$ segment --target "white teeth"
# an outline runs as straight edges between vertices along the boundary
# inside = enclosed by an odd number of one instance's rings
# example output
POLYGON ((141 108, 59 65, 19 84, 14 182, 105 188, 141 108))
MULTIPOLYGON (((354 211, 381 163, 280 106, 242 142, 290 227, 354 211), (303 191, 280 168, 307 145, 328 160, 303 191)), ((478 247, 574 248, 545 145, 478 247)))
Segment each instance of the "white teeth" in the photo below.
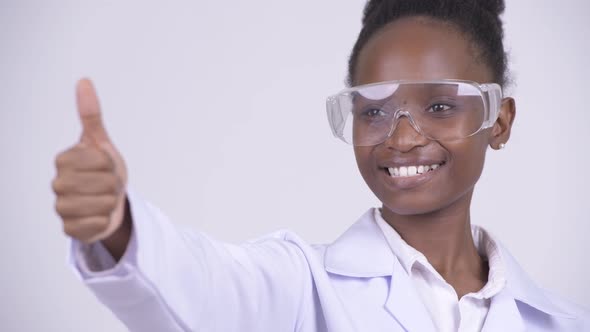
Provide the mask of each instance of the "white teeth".
POLYGON ((400 176, 404 177, 408 176, 408 168, 403 166, 399 168, 400 176))
POLYGON ((426 173, 426 172, 433 171, 440 167, 443 164, 433 164, 431 165, 405 166, 397 167, 392 167, 388 168, 389 174, 393 177, 408 177, 426 173))

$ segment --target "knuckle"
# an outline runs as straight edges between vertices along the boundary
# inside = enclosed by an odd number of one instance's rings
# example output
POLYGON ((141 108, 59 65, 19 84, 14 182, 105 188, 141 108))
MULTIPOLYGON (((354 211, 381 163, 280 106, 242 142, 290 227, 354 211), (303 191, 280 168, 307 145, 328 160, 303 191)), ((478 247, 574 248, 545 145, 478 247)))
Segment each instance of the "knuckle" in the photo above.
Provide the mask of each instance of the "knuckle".
POLYGON ((72 237, 76 237, 77 233, 77 228, 75 224, 76 223, 70 222, 68 223, 64 222, 62 228, 64 233, 69 236, 72 237))
POLYGON ((58 169, 62 168, 66 166, 68 161, 68 155, 69 149, 58 154, 55 159, 55 165, 57 169, 58 169))
POLYGON ((59 175, 52 182, 52 188, 54 192, 58 195, 63 195, 71 191, 71 186, 67 184, 71 182, 69 178, 69 176, 59 175))
POLYGON ((83 242, 88 240, 105 231, 108 227, 108 219, 105 217, 88 217, 82 218, 68 219, 64 220, 63 227, 63 232, 69 236, 77 239, 83 242))
POLYGON ((59 215, 63 218, 67 218, 78 217, 86 213, 86 206, 82 205, 79 197, 73 196, 62 197, 57 198, 56 205, 56 209, 59 215))
POLYGON ((57 194, 62 192, 62 185, 60 180, 57 177, 53 179, 51 183, 52 190, 57 194))
POLYGON ((65 214, 66 208, 66 203, 65 203, 63 198, 59 197, 56 200, 55 205, 55 209, 57 213, 61 216, 62 216, 65 214))
POLYGON ((84 224, 91 225, 97 225, 108 224, 108 218, 116 208, 118 203, 118 195, 113 194, 111 195, 97 195, 89 196, 85 195, 81 196, 58 196, 55 202, 55 210, 63 219, 76 218, 90 218, 84 221, 84 224))

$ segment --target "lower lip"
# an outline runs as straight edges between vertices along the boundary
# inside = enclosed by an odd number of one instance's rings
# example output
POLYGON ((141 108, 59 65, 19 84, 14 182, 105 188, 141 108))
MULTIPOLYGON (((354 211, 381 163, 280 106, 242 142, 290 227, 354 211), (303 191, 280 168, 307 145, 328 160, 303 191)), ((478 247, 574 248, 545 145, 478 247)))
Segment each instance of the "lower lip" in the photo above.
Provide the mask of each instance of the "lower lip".
POLYGON ((385 182, 396 188, 401 189, 411 189, 419 186, 429 181, 438 174, 441 170, 445 168, 446 164, 438 167, 437 169, 413 176, 401 177, 394 177, 390 175, 388 169, 380 169, 383 176, 387 178, 385 182))

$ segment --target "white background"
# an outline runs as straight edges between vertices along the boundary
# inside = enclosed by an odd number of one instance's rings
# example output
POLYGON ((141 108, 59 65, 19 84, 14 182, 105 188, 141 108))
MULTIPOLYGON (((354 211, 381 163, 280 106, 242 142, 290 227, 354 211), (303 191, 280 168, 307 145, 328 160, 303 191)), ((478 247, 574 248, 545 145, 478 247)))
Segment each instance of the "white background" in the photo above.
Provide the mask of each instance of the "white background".
MULTIPOLYGON (((74 84, 79 77, 90 76, 97 86, 108 130, 128 163, 131 187, 163 209, 178 224, 188 225, 227 241, 237 242, 281 228, 290 228, 311 242, 331 241, 368 208, 378 204, 356 170, 352 149, 331 136, 324 109, 324 97, 343 88, 347 58, 358 33, 364 0, 284 1, 193 1, 189 2, 103 1, 0 1, 0 6, 0 139, 2 160, 0 208, 1 297, 0 322, 1 331, 125 331, 124 327, 84 287, 65 264, 67 242, 53 208, 54 198, 49 184, 55 173, 53 161, 56 154, 76 142, 81 130, 74 105, 74 84)), ((508 247, 539 284, 590 308, 589 263, 590 240, 589 158, 590 126, 589 98, 590 2, 583 0, 508 0, 506 16, 506 42, 516 83, 509 91, 517 100, 517 116, 512 138, 503 152, 491 151, 472 206, 472 222, 488 227, 508 247)))

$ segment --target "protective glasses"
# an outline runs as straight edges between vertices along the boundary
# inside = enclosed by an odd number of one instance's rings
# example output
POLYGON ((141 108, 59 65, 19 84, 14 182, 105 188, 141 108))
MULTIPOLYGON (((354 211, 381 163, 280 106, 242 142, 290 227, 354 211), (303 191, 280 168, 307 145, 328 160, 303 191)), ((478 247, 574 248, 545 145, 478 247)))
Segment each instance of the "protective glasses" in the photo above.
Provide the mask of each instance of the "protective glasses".
POLYGON ((435 81, 390 81, 358 86, 346 89, 335 95, 327 98, 327 110, 328 118, 333 134, 347 143, 357 146, 370 146, 380 144, 392 135, 399 122, 405 117, 417 132, 430 139, 440 141, 450 141, 469 137, 493 125, 497 119, 502 98, 502 88, 496 83, 480 84, 475 82, 458 80, 437 80, 435 81))

